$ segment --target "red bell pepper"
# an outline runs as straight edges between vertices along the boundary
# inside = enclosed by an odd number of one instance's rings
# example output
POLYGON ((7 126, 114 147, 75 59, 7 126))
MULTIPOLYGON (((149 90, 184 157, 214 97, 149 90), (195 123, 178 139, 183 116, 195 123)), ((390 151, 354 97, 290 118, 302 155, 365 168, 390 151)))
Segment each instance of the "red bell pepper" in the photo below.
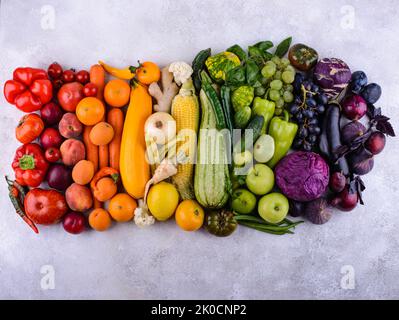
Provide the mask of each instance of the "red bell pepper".
POLYGON ((45 158, 42 148, 38 144, 34 143, 31 143, 20 146, 16 151, 14 159, 12 164, 12 168, 14 169, 16 181, 22 186, 37 187, 42 183, 45 177, 49 165, 45 158))
POLYGON ((41 109, 43 105, 51 101, 53 94, 52 84, 45 70, 26 67, 24 68, 18 68, 14 70, 13 79, 5 82, 4 89, 4 96, 9 103, 15 105, 16 107, 24 112, 33 112, 41 109))

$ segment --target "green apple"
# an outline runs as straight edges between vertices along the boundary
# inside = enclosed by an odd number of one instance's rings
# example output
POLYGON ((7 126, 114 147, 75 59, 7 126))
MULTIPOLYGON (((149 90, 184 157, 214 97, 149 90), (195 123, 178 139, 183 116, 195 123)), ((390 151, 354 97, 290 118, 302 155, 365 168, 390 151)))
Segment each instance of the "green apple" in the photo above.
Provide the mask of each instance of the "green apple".
POLYGON ((267 162, 273 157, 275 149, 275 145, 274 140, 271 136, 266 134, 262 134, 257 140, 254 145, 254 149, 253 151, 255 160, 260 163, 265 163, 267 162))
POLYGON ((255 208, 256 206, 256 198, 252 193, 245 189, 238 189, 233 192, 232 197, 232 207, 233 211, 234 211, 241 214, 248 214, 252 212, 255 208))
POLYGON ((270 223, 278 223, 282 221, 286 217, 289 210, 289 202, 287 198, 283 194, 279 193, 271 193, 264 196, 259 200, 258 207, 258 212, 261 217, 266 221, 270 223))
POLYGON ((250 169, 246 178, 246 184, 249 190, 253 193, 257 195, 265 195, 273 189, 274 185, 274 175, 273 171, 269 167, 264 164, 256 164, 250 169))

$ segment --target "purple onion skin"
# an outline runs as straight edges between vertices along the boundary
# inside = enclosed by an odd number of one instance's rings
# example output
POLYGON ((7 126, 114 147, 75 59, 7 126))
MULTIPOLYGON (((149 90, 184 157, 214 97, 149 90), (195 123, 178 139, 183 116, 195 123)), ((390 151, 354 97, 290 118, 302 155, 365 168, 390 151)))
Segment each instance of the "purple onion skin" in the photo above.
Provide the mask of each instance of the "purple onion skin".
POLYGON ((343 112, 346 117, 351 120, 358 120, 360 119, 366 114, 367 110, 367 104, 365 100, 359 95, 351 95, 353 96, 349 96, 343 101, 342 106, 343 112))
POLYGON ((332 98, 339 94, 349 83, 351 79, 351 72, 349 66, 343 61, 339 59, 335 58, 322 58, 316 65, 314 70, 314 74, 315 80, 318 85, 323 88, 326 95, 330 98, 332 98))
POLYGON ((354 174, 360 175, 364 175, 368 173, 373 169, 374 163, 373 155, 363 147, 361 147, 349 155, 348 159, 351 171, 354 174))
POLYGON ((365 126, 361 123, 357 121, 352 121, 344 126, 341 130, 341 138, 343 143, 345 144, 349 144, 355 139, 363 135, 367 130, 365 126))
POLYGON ((289 154, 280 161, 275 169, 276 183, 283 193, 285 195, 290 199, 302 202, 310 201, 321 197, 326 191, 329 181, 329 166, 321 156, 312 152, 299 151, 289 154))
POLYGON ((336 197, 331 200, 330 204, 335 207, 341 211, 345 211, 347 212, 353 210, 357 205, 359 199, 357 193, 351 193, 349 192, 349 188, 350 187, 346 186, 343 191, 340 192, 336 197))
POLYGON ((55 164, 51 165, 47 173, 47 180, 48 184, 50 187, 60 191, 64 191, 72 184, 72 180, 71 169, 62 164, 55 164))
POLYGON ((308 220, 314 224, 316 224, 320 225, 325 223, 329 221, 332 215, 332 213, 328 206, 328 204, 327 200, 323 198, 320 198, 307 203, 305 211, 305 215, 308 220))

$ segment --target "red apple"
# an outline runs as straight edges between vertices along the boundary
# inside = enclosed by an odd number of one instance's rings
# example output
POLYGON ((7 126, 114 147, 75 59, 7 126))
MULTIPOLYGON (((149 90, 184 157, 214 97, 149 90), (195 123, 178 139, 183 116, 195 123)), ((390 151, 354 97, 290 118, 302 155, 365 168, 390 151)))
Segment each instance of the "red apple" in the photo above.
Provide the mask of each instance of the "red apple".
POLYGON ((71 83, 67 83, 62 86, 59 91, 57 96, 60 104, 63 109, 68 112, 75 112, 77 104, 84 98, 83 87, 82 83, 77 82, 73 82, 71 83))

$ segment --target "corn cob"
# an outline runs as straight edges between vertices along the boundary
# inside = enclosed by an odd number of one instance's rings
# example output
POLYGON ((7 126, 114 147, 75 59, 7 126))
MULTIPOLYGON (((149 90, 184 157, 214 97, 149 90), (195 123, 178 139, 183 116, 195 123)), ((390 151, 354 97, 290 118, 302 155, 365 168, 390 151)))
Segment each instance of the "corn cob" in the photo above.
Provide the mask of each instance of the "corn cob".
POLYGON ((176 121, 177 139, 177 147, 176 154, 178 159, 184 158, 184 161, 179 161, 177 168, 177 174, 172 177, 172 181, 178 190, 182 199, 185 200, 194 198, 193 182, 194 168, 194 163, 196 155, 197 139, 197 134, 199 123, 199 106, 198 99, 196 95, 192 80, 188 79, 182 86, 178 95, 173 99, 171 113, 176 121))

